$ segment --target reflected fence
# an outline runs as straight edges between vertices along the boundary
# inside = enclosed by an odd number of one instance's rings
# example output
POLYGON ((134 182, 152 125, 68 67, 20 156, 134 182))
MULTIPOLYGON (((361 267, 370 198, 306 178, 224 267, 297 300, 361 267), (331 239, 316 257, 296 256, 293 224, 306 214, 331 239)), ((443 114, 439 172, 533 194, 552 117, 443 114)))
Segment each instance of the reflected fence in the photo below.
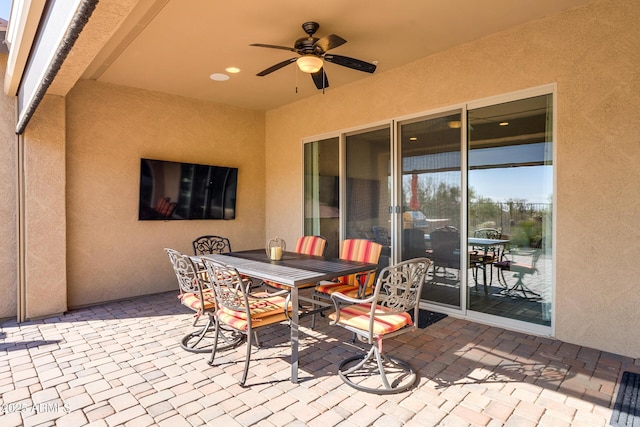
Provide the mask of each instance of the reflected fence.
POLYGON ((508 236, 513 240, 522 240, 521 244, 524 245, 538 241, 542 238, 543 222, 551 220, 552 203, 501 202, 471 202, 469 205, 469 229, 470 233, 481 228, 495 228, 501 231, 502 234, 508 236))

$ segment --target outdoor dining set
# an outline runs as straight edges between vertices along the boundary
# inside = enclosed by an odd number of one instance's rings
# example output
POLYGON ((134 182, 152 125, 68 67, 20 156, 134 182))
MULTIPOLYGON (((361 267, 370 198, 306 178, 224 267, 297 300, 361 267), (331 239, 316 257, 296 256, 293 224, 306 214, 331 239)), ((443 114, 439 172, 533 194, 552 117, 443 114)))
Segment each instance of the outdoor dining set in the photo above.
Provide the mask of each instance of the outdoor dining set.
POLYGON ((216 236, 203 236, 193 241, 194 254, 184 254, 169 248, 164 248, 174 268, 179 285, 181 302, 196 313, 195 329, 183 337, 181 344, 185 350, 193 352, 210 352, 209 364, 216 364, 216 354, 246 341, 246 353, 240 386, 246 385, 253 344, 259 347, 261 330, 275 324, 289 325, 291 350, 291 382, 298 383, 299 353, 299 319, 311 315, 311 329, 315 327, 316 317, 325 317, 330 323, 352 332, 353 339, 370 347, 366 354, 348 358, 340 363, 338 374, 344 382, 359 390, 381 394, 396 393, 411 388, 417 381, 418 375, 409 364, 383 352, 383 339, 416 330, 420 295, 431 261, 425 257, 411 259, 379 270, 378 261, 382 245, 366 239, 347 239, 341 244, 340 257, 334 259, 323 256, 327 241, 321 236, 303 236, 298 238, 294 249, 288 252, 284 242, 278 239, 268 242, 266 249, 233 252, 228 238, 216 236), (197 326, 198 320, 205 316, 205 326, 197 326), (201 344, 211 340, 210 348, 201 344))
MULTIPOLYGON (((288 251, 282 238, 271 239, 264 248, 233 252, 228 238, 210 235, 199 237, 192 242, 193 254, 185 254, 165 247, 179 283, 181 303, 196 313, 195 329, 183 337, 181 345, 185 350, 193 352, 211 352, 209 364, 215 364, 216 353, 235 347, 245 340, 247 348, 244 368, 240 384, 246 385, 253 344, 260 348, 260 330, 275 324, 287 324, 290 331, 291 359, 291 382, 298 383, 300 318, 311 316, 310 328, 314 329, 318 317, 326 318, 333 325, 343 327, 353 333, 353 339, 371 346, 366 354, 344 360, 337 371, 342 380, 357 389, 383 394, 404 391, 416 383, 417 376, 413 369, 403 361, 384 354, 382 348, 383 339, 416 329, 423 283, 437 280, 438 275, 450 268, 460 269, 459 233, 451 227, 442 227, 425 236, 430 247, 416 256, 393 265, 383 266, 378 263, 384 245, 368 238, 343 240, 338 258, 325 257, 327 241, 323 236, 302 236, 297 239, 294 249, 288 251), (197 326, 200 318, 206 318, 205 326, 197 326)), ((519 292, 523 298, 537 298, 537 294, 525 286, 521 278, 536 267, 515 262, 499 255, 509 243, 507 239, 480 229, 480 233, 469 238, 469 266, 473 271, 473 279, 477 290, 480 273, 486 294, 488 271, 493 276, 493 268, 499 268, 498 281, 511 296, 519 292), (504 271, 512 271, 517 278, 516 284, 508 287, 504 275, 504 271)))

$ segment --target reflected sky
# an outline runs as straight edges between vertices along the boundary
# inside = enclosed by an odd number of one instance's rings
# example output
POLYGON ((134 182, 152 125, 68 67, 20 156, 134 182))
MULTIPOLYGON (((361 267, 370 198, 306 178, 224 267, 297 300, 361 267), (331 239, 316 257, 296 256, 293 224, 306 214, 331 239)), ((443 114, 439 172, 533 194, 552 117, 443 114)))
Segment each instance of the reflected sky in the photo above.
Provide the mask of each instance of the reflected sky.
POLYGON ((523 199, 531 203, 550 203, 552 192, 552 180, 553 166, 531 166, 527 167, 503 168, 475 170, 468 171, 469 187, 474 189, 476 196, 488 197, 497 202, 503 202, 509 199, 523 199))
POLYGON ((10 14, 11 7, 12 1, 10 0, 0 0, 0 18, 4 19, 8 21, 10 14))

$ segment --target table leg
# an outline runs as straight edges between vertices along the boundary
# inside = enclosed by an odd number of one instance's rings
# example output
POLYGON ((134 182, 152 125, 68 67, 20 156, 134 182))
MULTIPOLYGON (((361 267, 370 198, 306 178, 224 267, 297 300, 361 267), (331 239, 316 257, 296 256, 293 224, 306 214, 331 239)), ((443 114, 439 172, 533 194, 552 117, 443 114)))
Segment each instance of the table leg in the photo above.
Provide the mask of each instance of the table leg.
POLYGON ((292 307, 290 328, 291 334, 291 382, 296 383, 298 382, 298 363, 299 331, 298 327, 299 323, 298 287, 294 286, 291 289, 291 303, 292 307))
MULTIPOLYGON (((487 273, 486 275, 487 266, 488 264, 485 263, 483 258, 482 264, 483 262, 483 269, 482 267, 483 273, 483 282, 484 290, 485 294, 488 294, 487 279, 487 273)), ((485 254, 487 253, 485 250, 485 254)))

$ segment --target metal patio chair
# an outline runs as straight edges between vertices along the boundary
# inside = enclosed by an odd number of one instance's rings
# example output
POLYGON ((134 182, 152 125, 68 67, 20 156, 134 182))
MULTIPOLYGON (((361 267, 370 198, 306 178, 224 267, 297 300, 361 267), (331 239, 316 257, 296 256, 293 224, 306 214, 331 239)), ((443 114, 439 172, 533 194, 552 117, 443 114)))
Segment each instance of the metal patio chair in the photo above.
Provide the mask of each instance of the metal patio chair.
POLYGON ((345 383, 361 391, 383 394, 397 393, 406 390, 414 385, 418 378, 417 373, 407 362, 383 353, 383 338, 388 338, 416 330, 419 312, 419 301, 426 274, 432 262, 427 258, 415 258, 384 268, 379 274, 373 294, 366 298, 351 298, 337 291, 331 295, 336 311, 329 314, 330 324, 340 326, 352 332, 361 341, 371 346, 367 354, 349 357, 339 365, 338 374, 345 383))
POLYGON ((280 296, 271 296, 267 293, 259 294, 250 294, 250 280, 241 276, 235 268, 229 265, 225 265, 205 258, 203 262, 210 278, 217 308, 213 314, 215 318, 215 337, 209 365, 213 365, 218 348, 217 349, 218 338, 223 325, 238 333, 246 336, 247 345, 244 370, 240 385, 245 386, 248 373, 251 354, 252 337, 261 329, 277 323, 287 321, 288 317, 285 313, 285 299, 280 296))
MULTIPOLYGON (((180 342, 182 348, 190 352, 203 353, 211 351, 211 343, 204 340, 208 332, 210 332, 215 321, 213 314, 215 310, 215 300, 212 291, 202 279, 202 276, 189 256, 169 248, 164 248, 171 262, 177 278, 180 293, 179 297, 181 304, 195 312, 195 319, 192 326, 196 327, 202 315, 207 315, 207 320, 205 325, 183 336, 180 342)), ((242 336, 232 333, 226 332, 220 336, 224 343, 220 348, 228 348, 237 344, 242 336)))

